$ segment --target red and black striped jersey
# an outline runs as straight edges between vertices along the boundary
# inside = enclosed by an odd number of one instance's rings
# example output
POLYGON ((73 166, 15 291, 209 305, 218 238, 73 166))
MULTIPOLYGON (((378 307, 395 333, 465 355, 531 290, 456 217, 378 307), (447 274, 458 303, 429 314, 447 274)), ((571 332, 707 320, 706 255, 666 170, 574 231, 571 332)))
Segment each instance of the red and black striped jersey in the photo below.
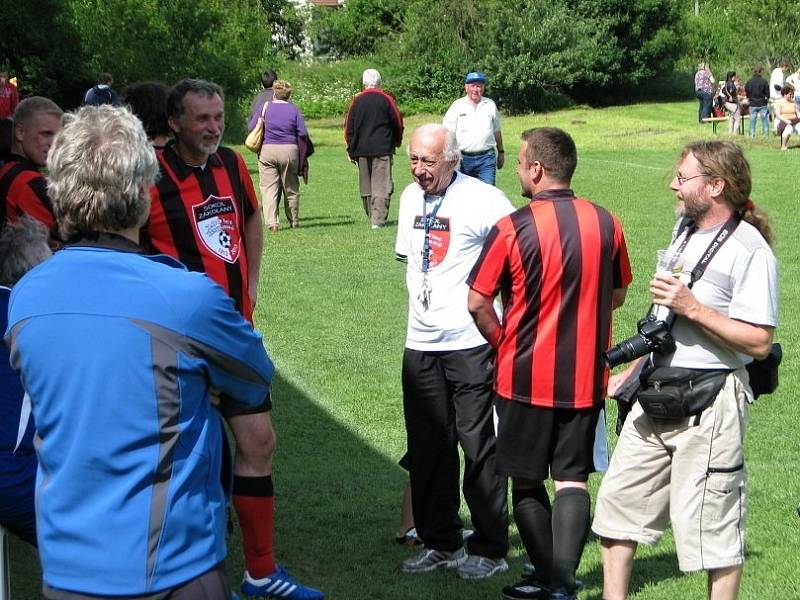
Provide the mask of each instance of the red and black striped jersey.
POLYGON ((582 198, 575 198, 571 190, 551 190, 537 195, 531 203, 499 221, 488 236, 480 256, 467 281, 473 290, 490 298, 500 293, 503 303, 503 323, 497 351, 494 388, 499 396, 543 407, 585 409, 604 399, 608 376, 602 354, 611 341, 612 298, 614 289, 627 288, 632 278, 624 235, 619 220, 607 210, 582 198))
POLYGON ((46 191, 46 180, 36 165, 28 159, 15 155, 0 168, 0 223, 4 222, 4 216, 11 220, 15 220, 24 214, 31 216, 45 225, 50 231, 54 227, 54 217, 52 205, 46 191))
POLYGON ((252 320, 252 307, 248 292, 248 260, 245 241, 245 223, 258 209, 258 200, 243 158, 232 149, 221 147, 209 158, 204 168, 189 166, 177 154, 173 143, 169 143, 158 155, 161 174, 159 181, 151 189, 151 207, 149 220, 142 231, 142 245, 150 251, 161 253, 177 258, 190 270, 204 272, 225 289, 235 302, 237 308, 247 319, 252 320))

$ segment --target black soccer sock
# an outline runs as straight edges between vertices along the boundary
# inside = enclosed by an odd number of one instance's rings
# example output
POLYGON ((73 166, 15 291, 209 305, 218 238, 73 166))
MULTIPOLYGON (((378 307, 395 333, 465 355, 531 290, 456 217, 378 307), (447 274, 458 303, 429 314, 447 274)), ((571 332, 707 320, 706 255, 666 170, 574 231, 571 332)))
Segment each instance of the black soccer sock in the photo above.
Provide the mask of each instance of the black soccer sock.
POLYGON ((530 488, 512 488, 512 502, 514 513, 514 517, 522 542, 535 569, 535 579, 544 584, 549 584, 553 563, 553 552, 550 499, 543 484, 530 488))
POLYGON ((565 488, 556 493, 553 505, 552 516, 552 537, 554 541, 553 558, 553 568, 551 580, 552 589, 562 589, 572 593, 575 587, 575 574, 580 561, 590 528, 590 496, 586 490, 579 488, 565 488))

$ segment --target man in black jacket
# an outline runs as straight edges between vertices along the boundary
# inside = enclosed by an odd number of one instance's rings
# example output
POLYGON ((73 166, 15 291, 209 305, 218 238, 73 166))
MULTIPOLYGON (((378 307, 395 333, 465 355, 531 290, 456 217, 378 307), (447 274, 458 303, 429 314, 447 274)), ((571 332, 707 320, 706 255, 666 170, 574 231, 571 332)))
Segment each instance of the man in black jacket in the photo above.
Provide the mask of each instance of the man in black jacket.
POLYGON ((357 162, 359 169, 359 184, 364 210, 374 230, 384 226, 387 218, 393 186, 392 175, 392 161, 395 148, 401 145, 403 133, 403 119, 392 96, 381 89, 381 75, 376 69, 366 69, 362 75, 363 91, 355 96, 345 117, 345 136, 348 156, 352 162, 357 162))
POLYGON ((762 132, 764 136, 768 135, 768 111, 769 87, 767 81, 762 77, 763 67, 757 66, 754 71, 753 76, 747 82, 745 86, 745 91, 749 101, 750 109, 749 136, 755 138, 756 122, 757 118, 760 116, 762 123, 762 132))

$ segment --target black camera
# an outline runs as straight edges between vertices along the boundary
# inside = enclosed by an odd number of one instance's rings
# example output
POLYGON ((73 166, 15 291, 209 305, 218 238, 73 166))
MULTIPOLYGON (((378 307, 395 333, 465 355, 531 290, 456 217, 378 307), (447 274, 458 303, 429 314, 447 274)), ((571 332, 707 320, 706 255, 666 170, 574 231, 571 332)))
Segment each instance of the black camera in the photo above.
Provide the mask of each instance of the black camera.
POLYGON ((629 362, 652 352, 667 354, 674 352, 676 345, 670 331, 674 318, 672 314, 665 320, 659 319, 651 313, 637 323, 638 334, 622 341, 604 353, 604 358, 608 367, 612 368, 625 362, 629 362))

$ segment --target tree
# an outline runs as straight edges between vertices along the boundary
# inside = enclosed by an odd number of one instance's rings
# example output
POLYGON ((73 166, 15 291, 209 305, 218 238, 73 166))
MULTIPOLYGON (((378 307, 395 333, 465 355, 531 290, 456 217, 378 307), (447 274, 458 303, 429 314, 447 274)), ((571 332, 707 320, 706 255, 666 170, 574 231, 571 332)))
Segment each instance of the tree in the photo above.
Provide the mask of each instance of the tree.
MULTIPOLYGON (((570 96, 582 90, 591 90, 590 100, 597 101, 601 95, 626 82, 620 75, 636 68, 635 76, 640 77, 658 70, 655 60, 664 60, 665 45, 652 40, 662 40, 660 31, 643 33, 637 29, 633 34, 641 34, 639 47, 635 50, 632 36, 621 41, 614 29, 624 30, 635 20, 606 15, 602 9, 617 10, 625 2, 586 0, 587 6, 579 2, 543 2, 539 0, 523 0, 512 3, 502 0, 415 0, 407 10, 404 32, 398 37, 396 50, 383 50, 406 66, 405 84, 413 96, 454 97, 461 91, 460 75, 477 67, 489 73, 489 91, 505 110, 518 111, 556 106, 571 102, 570 96)), ((645 12, 633 14, 638 18, 640 29, 657 20, 645 12)), ((639 0, 650 3, 651 12, 670 0, 639 0)))
POLYGON ((306 35, 306 19, 289 0, 261 0, 261 5, 269 27, 272 40, 276 48, 284 53, 291 59, 297 59, 304 51, 308 43, 306 35))
POLYGON ((335 10, 319 7, 314 10, 310 30, 315 45, 320 52, 338 58, 367 55, 374 52, 386 38, 401 31, 406 8, 409 3, 402 0, 348 0, 342 7, 335 10))
POLYGON ((73 19, 80 34, 83 50, 93 71, 110 71, 119 83, 158 79, 170 84, 186 76, 213 80, 222 86, 228 96, 237 97, 250 89, 263 65, 274 61, 275 56, 268 25, 258 0, 174 0, 167 2, 156 0, 72 0, 73 19))
POLYGON ((84 79, 87 73, 77 31, 74 26, 65 0, 39 0, 35 2, 18 2, 12 6, 4 6, 0 11, 0 60, 3 68, 7 69, 11 77, 18 77, 20 96, 40 95, 49 97, 64 108, 72 108, 80 102, 84 79))

